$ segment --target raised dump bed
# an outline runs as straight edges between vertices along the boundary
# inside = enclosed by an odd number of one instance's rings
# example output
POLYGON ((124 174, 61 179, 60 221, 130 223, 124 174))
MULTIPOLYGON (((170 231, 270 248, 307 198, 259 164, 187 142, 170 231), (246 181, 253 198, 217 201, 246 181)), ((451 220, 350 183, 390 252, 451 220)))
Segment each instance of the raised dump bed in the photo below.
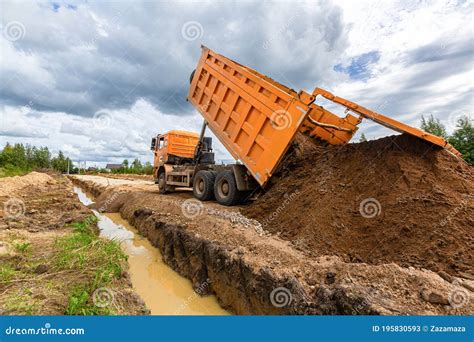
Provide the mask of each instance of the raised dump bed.
POLYGON ((309 136, 324 140, 331 144, 340 144, 348 142, 357 129, 360 120, 351 114, 342 119, 314 104, 314 96, 302 91, 296 92, 253 70, 203 47, 201 57, 192 79, 188 99, 199 111, 207 122, 209 127, 235 158, 243 163, 261 186, 266 184, 298 131, 302 131, 309 136))
POLYGON ((357 130, 357 125, 365 118, 402 133, 407 133, 446 149, 452 153, 459 156, 458 152, 444 139, 407 125, 365 108, 345 99, 336 96, 325 90, 317 88, 311 94, 301 90, 297 92, 250 68, 237 63, 202 46, 202 54, 197 67, 191 78, 191 83, 188 99, 203 116, 209 127, 224 145, 234 158, 242 162, 261 186, 266 185, 298 131, 309 137, 323 141, 329 144, 346 144, 357 130), (318 95, 346 108, 347 115, 342 118, 313 103, 318 95))

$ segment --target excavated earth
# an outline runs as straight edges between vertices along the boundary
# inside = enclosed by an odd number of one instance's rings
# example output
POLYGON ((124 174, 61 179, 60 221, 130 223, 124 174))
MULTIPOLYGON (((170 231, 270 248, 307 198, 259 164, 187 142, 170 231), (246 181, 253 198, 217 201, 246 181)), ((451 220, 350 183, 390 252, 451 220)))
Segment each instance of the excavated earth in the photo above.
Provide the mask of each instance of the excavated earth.
MULTIPOLYGON (((105 212, 119 212, 160 250, 166 263, 179 273, 191 280, 197 292, 203 295, 214 293, 223 307, 237 314, 337 314, 474 314, 473 290, 474 285, 471 279, 456 277, 415 267, 403 267, 393 262, 373 264, 351 261, 329 252, 325 255, 314 255, 303 250, 290 241, 270 232, 270 227, 242 215, 238 210, 248 211, 251 206, 240 208, 222 207, 213 202, 198 202, 188 191, 160 196, 154 184, 136 183, 130 180, 128 184, 114 184, 104 181, 104 177, 76 176, 71 178, 76 185, 96 196, 93 208, 105 212), (211 284, 203 290, 202 283, 211 284)), ((254 205, 260 205, 262 198, 254 205)))
POLYGON ((474 173, 472 167, 445 151, 412 136, 400 135, 357 144, 321 147, 299 137, 297 146, 284 162, 269 191, 252 204, 243 208, 243 214, 261 222, 265 229, 289 241, 308 256, 336 255, 348 262, 363 262, 377 265, 393 262, 405 267, 411 266, 446 273, 451 276, 474 277, 474 237, 471 230, 474 225, 474 173))

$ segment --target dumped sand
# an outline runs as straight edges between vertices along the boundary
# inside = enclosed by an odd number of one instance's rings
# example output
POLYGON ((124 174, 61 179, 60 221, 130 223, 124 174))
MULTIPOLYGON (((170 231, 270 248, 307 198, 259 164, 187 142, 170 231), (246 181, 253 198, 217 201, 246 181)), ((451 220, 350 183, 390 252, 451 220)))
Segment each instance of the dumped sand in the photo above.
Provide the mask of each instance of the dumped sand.
POLYGON ((52 184, 53 178, 47 174, 43 173, 36 172, 32 172, 23 176, 19 176, 0 178, 0 196, 7 196, 11 195, 27 186, 41 186, 47 184, 52 184))
POLYGON ((372 264, 383 264, 393 262, 405 267, 411 266, 446 272, 452 275, 473 275, 473 259, 474 177, 473 168, 447 152, 416 138, 406 135, 399 135, 362 143, 339 146, 317 146, 298 136, 299 145, 287 158, 273 180, 273 187, 253 203, 242 209, 243 214, 262 223, 265 230, 290 241, 302 251, 311 256, 336 255, 348 262, 362 262, 372 264))

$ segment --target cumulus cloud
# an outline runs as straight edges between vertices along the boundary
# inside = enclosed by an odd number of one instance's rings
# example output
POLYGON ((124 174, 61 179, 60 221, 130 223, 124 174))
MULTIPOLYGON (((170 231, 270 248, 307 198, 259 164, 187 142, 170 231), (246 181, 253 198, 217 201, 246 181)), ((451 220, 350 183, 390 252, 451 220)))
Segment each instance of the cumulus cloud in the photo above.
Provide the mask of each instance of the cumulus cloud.
MULTIPOLYGON (((68 151, 74 159, 99 163, 120 161, 125 158, 139 158, 150 161, 149 140, 154 134, 171 129, 200 130, 201 118, 186 100, 190 75, 196 64, 203 44, 243 64, 248 65, 292 88, 311 91, 316 86, 328 88, 340 95, 416 126, 421 115, 431 113, 445 121, 454 112, 466 112, 472 105, 472 3, 443 1, 430 3, 354 1, 337 0, 302 2, 85 2, 28 2, 2 1, 0 50, 0 112, 1 116, 0 143, 22 141, 68 151)), ((370 138, 393 133, 371 123, 365 123, 361 128, 370 138)), ((222 146, 216 143, 217 154, 220 159, 231 158, 222 146)))

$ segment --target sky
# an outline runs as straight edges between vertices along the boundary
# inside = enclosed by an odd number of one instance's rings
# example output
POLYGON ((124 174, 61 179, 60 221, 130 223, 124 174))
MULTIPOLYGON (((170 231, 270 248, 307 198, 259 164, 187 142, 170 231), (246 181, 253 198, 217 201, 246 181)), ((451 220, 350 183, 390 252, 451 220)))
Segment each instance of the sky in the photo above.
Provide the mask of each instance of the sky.
MULTIPOLYGON (((310 92, 316 87, 322 87, 338 95, 408 124, 419 127, 421 115, 437 117, 452 133, 460 116, 472 116, 474 100, 474 26, 472 1, 280 1, 276 2, 256 1, 19 1, 1 0, 0 7, 0 144, 21 142, 63 151, 75 161, 86 162, 90 166, 121 162, 124 158, 151 161, 150 140, 154 135, 175 129, 199 131, 203 119, 186 99, 190 75, 197 63, 203 45, 273 78, 291 88, 310 92)), ((357 141, 362 132, 371 140, 396 133, 374 123, 365 120, 353 140, 357 141)), ((215 143, 217 159, 231 159, 228 153, 220 144, 215 143)))

